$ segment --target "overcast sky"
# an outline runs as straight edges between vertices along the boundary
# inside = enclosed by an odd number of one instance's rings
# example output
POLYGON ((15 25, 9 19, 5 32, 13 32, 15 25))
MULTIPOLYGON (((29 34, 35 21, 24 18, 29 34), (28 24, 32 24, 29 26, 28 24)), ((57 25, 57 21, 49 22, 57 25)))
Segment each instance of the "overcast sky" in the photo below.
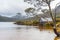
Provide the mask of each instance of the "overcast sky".
MULTIPOLYGON (((11 16, 12 16, 19 12, 25 15, 24 10, 25 8, 32 7, 32 6, 27 3, 23 2, 23 0, 0 0, 0 15, 11 16)), ((60 2, 60 0, 55 0, 55 1, 51 3, 51 7, 54 8, 57 3, 60 2)))

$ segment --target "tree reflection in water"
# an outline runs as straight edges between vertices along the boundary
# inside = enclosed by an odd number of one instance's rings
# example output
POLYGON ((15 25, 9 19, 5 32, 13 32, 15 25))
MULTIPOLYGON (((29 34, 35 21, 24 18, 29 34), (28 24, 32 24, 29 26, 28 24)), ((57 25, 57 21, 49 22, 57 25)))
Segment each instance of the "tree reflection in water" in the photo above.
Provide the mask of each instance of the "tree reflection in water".
POLYGON ((56 36, 54 40, 60 40, 60 37, 58 37, 56 36))

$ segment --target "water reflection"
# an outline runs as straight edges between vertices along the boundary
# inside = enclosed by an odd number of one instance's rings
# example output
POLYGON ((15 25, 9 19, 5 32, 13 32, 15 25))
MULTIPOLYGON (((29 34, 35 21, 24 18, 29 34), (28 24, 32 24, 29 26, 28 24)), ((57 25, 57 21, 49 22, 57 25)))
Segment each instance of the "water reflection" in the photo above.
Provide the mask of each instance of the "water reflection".
POLYGON ((53 39, 56 40, 60 40, 60 37, 57 37, 57 36, 53 39))
POLYGON ((5 22, 1 23, 0 24, 1 24, 0 27, 0 40, 54 40, 54 39, 56 35, 55 36, 54 32, 46 30, 40 31, 39 29, 35 28, 32 26, 28 26, 20 25, 16 25, 12 23, 7 22, 3 23, 5 22))

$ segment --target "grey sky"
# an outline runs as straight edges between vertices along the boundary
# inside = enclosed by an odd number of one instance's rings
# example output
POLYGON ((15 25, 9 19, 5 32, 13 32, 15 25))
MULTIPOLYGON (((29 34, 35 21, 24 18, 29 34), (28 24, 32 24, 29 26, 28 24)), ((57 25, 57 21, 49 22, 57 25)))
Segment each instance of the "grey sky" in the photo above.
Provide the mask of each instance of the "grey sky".
POLYGON ((19 12, 22 13, 24 14, 22 15, 26 15, 24 13, 24 9, 30 7, 32 7, 26 3, 23 2, 23 0, 0 0, 0 15, 10 16, 14 15, 19 12))
MULTIPOLYGON (((32 7, 32 6, 24 2, 22 1, 24 0, 0 0, 0 15, 11 16, 12 16, 19 12, 22 13, 24 14, 22 15, 25 15, 24 10, 25 8, 32 7)), ((55 1, 51 3, 52 8, 54 8, 56 4, 56 3, 60 2, 60 0, 55 0, 55 1)))

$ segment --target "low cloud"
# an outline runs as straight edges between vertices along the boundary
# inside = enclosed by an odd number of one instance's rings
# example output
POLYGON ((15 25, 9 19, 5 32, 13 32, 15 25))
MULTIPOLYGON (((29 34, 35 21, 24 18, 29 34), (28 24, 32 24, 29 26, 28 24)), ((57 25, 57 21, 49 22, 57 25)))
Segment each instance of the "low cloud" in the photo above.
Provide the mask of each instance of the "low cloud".
POLYGON ((19 12, 25 14, 24 11, 26 8, 31 7, 33 7, 27 3, 23 2, 23 0, 0 0, 0 15, 4 15, 9 16, 14 15, 19 12))

